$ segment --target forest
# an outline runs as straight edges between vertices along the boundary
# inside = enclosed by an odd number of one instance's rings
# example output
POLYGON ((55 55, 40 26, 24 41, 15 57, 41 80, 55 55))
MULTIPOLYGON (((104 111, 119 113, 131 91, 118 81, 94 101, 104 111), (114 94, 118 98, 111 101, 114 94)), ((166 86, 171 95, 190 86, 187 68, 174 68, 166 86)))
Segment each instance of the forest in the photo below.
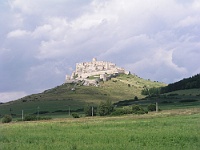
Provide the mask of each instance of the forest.
POLYGON ((200 88, 200 74, 198 74, 191 77, 187 78, 186 78, 174 83, 172 83, 165 87, 162 87, 160 91, 161 94, 170 92, 178 90, 191 89, 200 88))

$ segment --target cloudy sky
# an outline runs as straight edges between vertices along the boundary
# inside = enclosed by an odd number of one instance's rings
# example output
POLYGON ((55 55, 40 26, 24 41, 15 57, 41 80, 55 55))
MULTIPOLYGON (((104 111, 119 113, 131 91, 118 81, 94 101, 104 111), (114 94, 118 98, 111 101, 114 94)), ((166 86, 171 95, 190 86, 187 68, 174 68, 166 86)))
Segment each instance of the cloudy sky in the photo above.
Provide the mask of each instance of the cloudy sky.
POLYGON ((65 74, 70 74, 75 68, 75 63, 90 61, 94 56, 99 60, 110 61, 143 78, 167 83, 171 83, 190 76, 200 73, 200 67, 199 63, 200 53, 200 0, 0 0, 0 102, 4 102, 15 99, 29 94, 41 92, 46 89, 54 87, 63 83, 65 79, 65 74))

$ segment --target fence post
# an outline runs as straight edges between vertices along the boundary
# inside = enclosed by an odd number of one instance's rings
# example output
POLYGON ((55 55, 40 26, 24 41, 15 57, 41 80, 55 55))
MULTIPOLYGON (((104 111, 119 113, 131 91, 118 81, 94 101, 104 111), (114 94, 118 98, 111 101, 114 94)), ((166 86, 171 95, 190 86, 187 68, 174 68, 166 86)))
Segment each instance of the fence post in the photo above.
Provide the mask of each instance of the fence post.
POLYGON ((22 120, 22 122, 24 117, 23 116, 24 116, 23 113, 24 113, 22 109, 22 120))
POLYGON ((158 102, 156 102, 156 111, 157 113, 159 109, 158 108, 158 102))

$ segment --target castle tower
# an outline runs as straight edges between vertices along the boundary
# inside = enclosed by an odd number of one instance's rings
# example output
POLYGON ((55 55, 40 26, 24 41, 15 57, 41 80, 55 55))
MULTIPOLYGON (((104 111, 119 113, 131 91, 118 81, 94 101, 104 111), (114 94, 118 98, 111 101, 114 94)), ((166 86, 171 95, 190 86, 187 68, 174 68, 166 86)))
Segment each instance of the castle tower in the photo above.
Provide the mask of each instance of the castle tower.
POLYGON ((105 67, 107 69, 109 69, 109 63, 107 61, 105 67))

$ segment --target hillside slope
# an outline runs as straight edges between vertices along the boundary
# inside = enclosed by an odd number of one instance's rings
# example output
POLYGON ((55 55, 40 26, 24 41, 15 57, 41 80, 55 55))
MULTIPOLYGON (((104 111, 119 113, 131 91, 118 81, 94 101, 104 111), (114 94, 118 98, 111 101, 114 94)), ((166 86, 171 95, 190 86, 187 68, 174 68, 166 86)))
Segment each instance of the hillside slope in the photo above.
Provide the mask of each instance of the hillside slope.
POLYGON ((25 110, 29 113, 35 112, 39 109, 43 111, 53 112, 61 110, 66 110, 68 109, 75 110, 81 109, 87 104, 96 106, 101 102, 99 101, 110 100, 114 103, 122 100, 133 99, 136 95, 139 99, 145 97, 140 94, 144 86, 151 88, 152 87, 158 87, 167 86, 163 83, 155 82, 148 80, 143 79, 135 75, 128 75, 122 74, 108 81, 104 82, 100 82, 100 86, 97 87, 93 86, 82 86, 78 84, 64 84, 37 94, 30 95, 20 99, 7 103, 0 105, 0 114, 6 113, 21 113, 18 111, 25 110))

